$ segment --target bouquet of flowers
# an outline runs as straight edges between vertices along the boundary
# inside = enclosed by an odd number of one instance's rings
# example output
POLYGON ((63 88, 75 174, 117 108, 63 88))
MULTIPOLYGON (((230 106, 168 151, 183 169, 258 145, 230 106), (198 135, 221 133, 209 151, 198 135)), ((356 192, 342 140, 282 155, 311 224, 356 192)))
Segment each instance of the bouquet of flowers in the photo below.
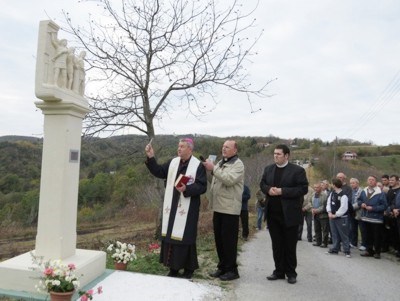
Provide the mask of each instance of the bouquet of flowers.
POLYGON ((75 274, 76 267, 73 263, 68 264, 64 264, 61 260, 52 260, 44 261, 42 257, 34 256, 36 255, 31 254, 33 258, 33 263, 37 265, 40 270, 41 274, 39 284, 35 286, 38 291, 55 292, 71 292, 78 288, 80 284, 78 278, 75 274))
POLYGON ((107 248, 107 252, 111 253, 111 258, 113 258, 114 262, 127 264, 129 261, 133 261, 136 257, 135 250, 135 245, 123 243, 116 241, 117 242, 110 244, 107 248))
POLYGON ((160 252, 160 245, 157 243, 152 243, 151 245, 150 243, 148 249, 149 253, 155 254, 159 254, 160 252))

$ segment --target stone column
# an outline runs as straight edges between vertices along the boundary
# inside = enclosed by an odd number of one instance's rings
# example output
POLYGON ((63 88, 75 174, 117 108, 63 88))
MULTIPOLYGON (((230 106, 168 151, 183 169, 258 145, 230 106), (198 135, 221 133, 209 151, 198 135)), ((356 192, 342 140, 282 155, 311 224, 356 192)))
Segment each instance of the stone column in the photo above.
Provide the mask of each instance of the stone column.
POLYGON ((75 254, 76 242, 77 201, 78 197, 79 175, 81 142, 82 120, 89 110, 87 104, 64 100, 60 102, 36 102, 36 106, 41 109, 44 115, 44 134, 41 179, 38 225, 36 243, 36 255, 43 256, 47 258, 66 258, 75 254))

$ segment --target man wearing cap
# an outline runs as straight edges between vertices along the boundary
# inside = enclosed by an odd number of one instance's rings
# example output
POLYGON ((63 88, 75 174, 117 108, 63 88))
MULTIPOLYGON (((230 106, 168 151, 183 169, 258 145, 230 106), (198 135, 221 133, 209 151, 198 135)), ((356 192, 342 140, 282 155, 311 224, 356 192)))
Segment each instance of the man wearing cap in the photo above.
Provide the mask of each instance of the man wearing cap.
POLYGON ((164 164, 158 164, 154 156, 154 150, 149 143, 145 148, 145 152, 147 156, 146 165, 150 172, 155 176, 165 180, 165 190, 162 217, 162 240, 160 256, 160 262, 170 269, 168 276, 175 277, 181 276, 188 279, 192 278, 193 272, 199 267, 198 263, 196 245, 197 229, 200 207, 200 195, 206 192, 207 186, 206 170, 197 158, 192 155, 194 144, 192 138, 184 138, 179 141, 177 152, 178 156, 164 164), (187 184, 175 185, 176 180, 182 174, 189 178, 187 184), (178 273, 183 268, 183 274, 178 273))

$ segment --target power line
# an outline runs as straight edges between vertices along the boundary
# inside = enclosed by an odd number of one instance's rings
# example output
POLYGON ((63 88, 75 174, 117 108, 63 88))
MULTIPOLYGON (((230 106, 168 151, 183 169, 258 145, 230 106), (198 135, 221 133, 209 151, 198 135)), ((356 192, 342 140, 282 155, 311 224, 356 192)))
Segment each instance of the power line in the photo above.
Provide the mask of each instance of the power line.
POLYGON ((375 118, 389 102, 399 94, 400 90, 400 70, 399 70, 378 98, 373 105, 368 108, 356 121, 355 124, 346 135, 342 136, 351 138, 365 126, 369 122, 375 118))

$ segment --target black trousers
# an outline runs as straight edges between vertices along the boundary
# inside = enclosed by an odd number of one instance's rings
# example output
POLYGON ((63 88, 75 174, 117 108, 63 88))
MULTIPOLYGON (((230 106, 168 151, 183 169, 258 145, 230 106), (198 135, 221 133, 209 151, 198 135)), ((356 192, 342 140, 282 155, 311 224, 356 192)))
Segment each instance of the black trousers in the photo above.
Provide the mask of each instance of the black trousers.
POLYGON ((329 230, 329 219, 327 218, 321 218, 317 215, 315 215, 314 218, 314 228, 315 232, 316 244, 319 245, 323 244, 326 245, 328 244, 329 230))
POLYGON ((215 211, 213 217, 214 235, 218 258, 219 260, 218 267, 223 273, 230 272, 238 273, 237 266, 237 250, 239 227, 239 215, 233 215, 216 212, 215 211))
POLYGON ((249 224, 248 222, 249 218, 249 214, 248 210, 241 210, 240 217, 241 222, 242 226, 242 236, 243 238, 247 238, 249 234, 249 224))
POLYGON ((366 238, 366 245, 367 251, 371 254, 380 254, 381 252, 382 235, 384 226, 383 224, 375 223, 365 222, 366 238))
POLYGON ((267 219, 272 244, 273 256, 275 264, 275 269, 273 272, 275 275, 280 276, 297 277, 297 274, 295 270, 297 266, 297 261, 296 250, 298 238, 298 226, 286 227, 284 223, 283 216, 277 216, 271 215, 269 219, 267 219))
POLYGON ((396 251, 400 250, 400 245, 399 234, 397 224, 397 219, 393 217, 385 216, 384 217, 384 225, 382 235, 382 249, 389 250, 389 246, 393 247, 396 251))

